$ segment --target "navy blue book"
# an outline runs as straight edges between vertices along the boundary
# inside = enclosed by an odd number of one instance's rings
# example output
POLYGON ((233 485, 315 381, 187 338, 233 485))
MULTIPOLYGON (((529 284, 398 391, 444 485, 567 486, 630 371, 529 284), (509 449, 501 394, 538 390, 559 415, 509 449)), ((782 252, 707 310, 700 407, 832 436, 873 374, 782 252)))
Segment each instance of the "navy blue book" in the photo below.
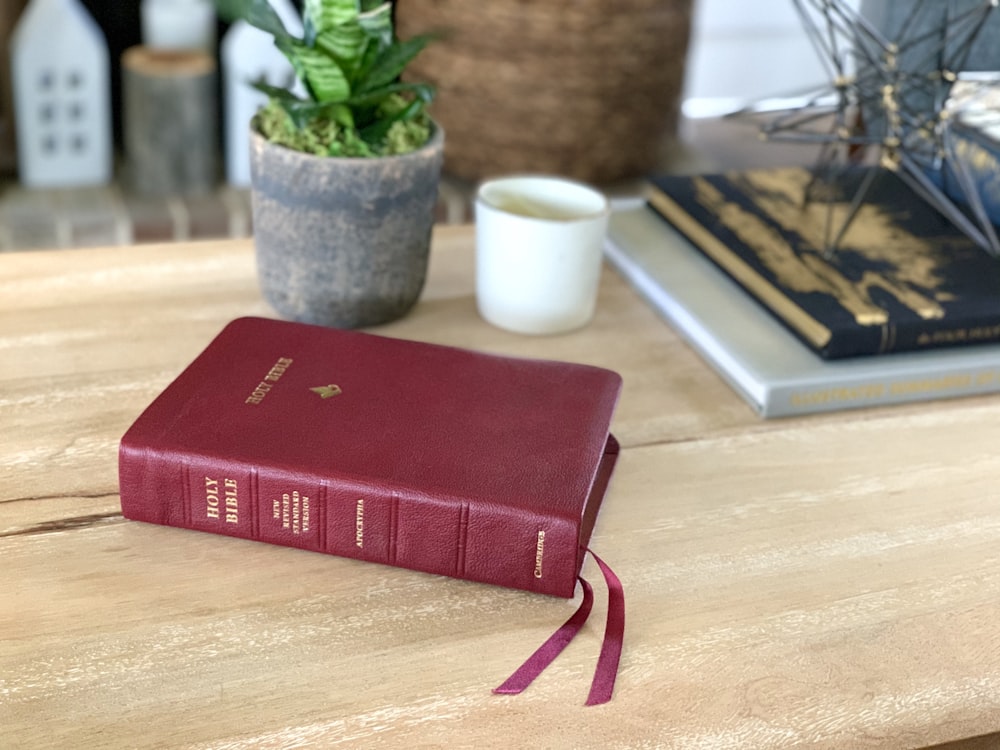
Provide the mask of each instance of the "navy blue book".
POLYGON ((858 213, 832 253, 826 251, 830 237, 837 235, 869 167, 849 171, 837 185, 822 184, 823 197, 803 200, 812 174, 803 168, 750 170, 716 175, 684 176, 667 175, 652 178, 648 205, 686 237, 821 357, 831 359, 1000 341, 1000 261, 977 246, 891 172, 880 169, 858 213))

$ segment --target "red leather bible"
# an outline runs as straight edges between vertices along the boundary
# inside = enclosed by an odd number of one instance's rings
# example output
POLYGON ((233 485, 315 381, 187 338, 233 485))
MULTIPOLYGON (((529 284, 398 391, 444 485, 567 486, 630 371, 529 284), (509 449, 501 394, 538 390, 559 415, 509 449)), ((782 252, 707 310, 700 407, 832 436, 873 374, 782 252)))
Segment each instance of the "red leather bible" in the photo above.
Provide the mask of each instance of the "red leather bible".
POLYGON ((138 418, 121 440, 119 468, 122 511, 126 518, 256 540, 558 596, 572 598, 592 530, 619 450, 609 428, 622 380, 611 371, 585 365, 505 357, 357 332, 258 318, 241 318, 229 324, 138 418))

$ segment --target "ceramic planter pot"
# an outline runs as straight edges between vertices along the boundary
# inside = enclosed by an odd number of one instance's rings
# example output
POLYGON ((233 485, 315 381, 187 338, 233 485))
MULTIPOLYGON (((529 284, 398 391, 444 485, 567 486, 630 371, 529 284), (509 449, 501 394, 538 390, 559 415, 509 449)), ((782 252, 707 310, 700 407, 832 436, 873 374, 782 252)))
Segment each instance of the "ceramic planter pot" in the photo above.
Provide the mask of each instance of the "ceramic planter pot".
POLYGON ((269 143, 253 128, 251 132, 252 207, 259 282, 265 298, 284 318, 342 328, 369 327, 404 316, 415 304, 424 286, 443 152, 444 132, 437 127, 431 141, 420 150, 404 155, 371 159, 320 157, 302 153, 269 143))

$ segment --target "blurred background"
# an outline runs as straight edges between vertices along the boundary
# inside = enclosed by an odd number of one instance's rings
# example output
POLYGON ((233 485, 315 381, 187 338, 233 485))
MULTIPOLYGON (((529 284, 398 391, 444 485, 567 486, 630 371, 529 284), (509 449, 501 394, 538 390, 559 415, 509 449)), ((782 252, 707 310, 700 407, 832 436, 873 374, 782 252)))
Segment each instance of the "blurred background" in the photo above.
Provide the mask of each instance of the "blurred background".
MULTIPOLYGON (((804 32, 791 0, 638 0, 528 3, 512 0, 470 3, 465 0, 399 0, 396 9, 397 28, 403 37, 429 30, 445 32, 444 40, 425 51, 412 73, 436 83, 440 92, 431 113, 444 125, 449 140, 438 220, 455 224, 472 220, 467 198, 476 182, 489 175, 519 171, 558 172, 597 184, 615 195, 640 193, 643 175, 653 171, 701 169, 755 159, 754 139, 718 118, 749 101, 789 93, 823 81, 827 77, 804 32)), ((126 149, 131 130, 174 126, 142 117, 123 95, 123 55, 132 48, 153 43, 142 18, 152 0, 0 0, 0 179, 0 250, 24 249, 245 236, 251 232, 247 186, 227 169, 226 142, 235 124, 226 102, 227 73, 221 52, 232 29, 212 16, 209 46, 212 97, 191 100, 208 110, 198 127, 216 152, 212 184, 173 185, 160 190, 137 178, 126 149), (12 82, 19 61, 22 68, 35 63, 12 55, 16 34, 24 47, 35 49, 47 43, 41 23, 25 31, 26 5, 37 15, 49 9, 65 24, 75 22, 66 9, 75 4, 94 21, 106 48, 112 165, 111 177, 73 185, 36 184, 18 161, 17 107, 12 82)), ((160 3, 198 3, 204 0, 155 0, 160 3)), ((55 58, 68 50, 47 50, 55 58)))

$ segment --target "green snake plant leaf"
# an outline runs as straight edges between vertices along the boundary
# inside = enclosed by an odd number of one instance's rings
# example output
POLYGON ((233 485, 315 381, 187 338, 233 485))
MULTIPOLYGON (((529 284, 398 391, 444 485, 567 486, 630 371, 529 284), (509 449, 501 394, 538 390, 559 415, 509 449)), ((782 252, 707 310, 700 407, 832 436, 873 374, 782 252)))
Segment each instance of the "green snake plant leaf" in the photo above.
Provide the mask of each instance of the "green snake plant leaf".
POLYGON ((432 35, 421 35, 398 43, 382 51, 380 55, 375 59, 367 74, 357 87, 357 93, 366 93, 388 85, 397 79, 412 59, 416 57, 433 38, 432 35))
POLYGON ((402 83, 400 77, 406 65, 433 39, 429 34, 399 42, 394 33, 391 2, 384 0, 303 0, 303 38, 289 33, 268 0, 213 0, 221 17, 228 20, 241 19, 273 36, 275 45, 289 60, 307 95, 303 99, 287 88, 275 88, 261 81, 256 87, 268 95, 272 114, 282 109, 289 118, 266 119, 276 136, 288 126, 303 131, 304 143, 314 144, 310 137, 336 138, 340 144, 329 153, 342 153, 337 149, 364 146, 360 155, 369 156, 384 148, 413 148, 426 136, 426 106, 434 94, 431 85, 402 83), (416 120, 405 128, 392 130, 391 143, 376 143, 397 121, 416 120), (329 126, 332 121, 345 128, 338 136, 329 126), (407 132, 419 142, 415 145, 407 144, 407 132))
POLYGON ((419 112, 422 106, 420 102, 416 101, 412 101, 402 110, 389 117, 384 117, 359 130, 359 134, 362 139, 368 143, 373 144, 377 144, 385 138, 393 124, 398 121, 403 121, 411 118, 419 112))
MULTIPOLYGON (((372 91, 352 96, 346 103, 353 108, 363 109, 376 107, 393 94, 413 94, 416 101, 412 102, 419 106, 428 103, 434 98, 434 87, 424 83, 404 83, 400 82, 372 91)), ((393 122, 399 119, 407 118, 393 118, 393 122)))
POLYGON ((384 48, 392 45, 392 28, 391 7, 390 3, 382 3, 372 10, 358 14, 354 17, 328 26, 321 30, 310 29, 312 36, 307 35, 306 43, 322 48, 334 58, 353 84, 365 77, 366 73, 384 48))
POLYGON ((333 120, 342 126, 349 129, 355 127, 355 122, 350 107, 345 104, 337 102, 318 102, 300 99, 287 90, 269 85, 263 79, 252 84, 255 88, 278 102, 289 116, 297 128, 301 129, 314 119, 321 117, 333 120))
POLYGON ((358 16, 358 22, 369 38, 376 42, 379 48, 383 48, 391 46, 393 40, 392 9, 391 3, 383 2, 375 5, 370 10, 366 9, 358 16))
POLYGON ((358 0, 304 0, 304 16, 307 22, 311 23, 318 35, 329 29, 342 24, 356 20, 361 9, 358 0))
POLYGON ((427 84, 415 84, 399 83, 366 97, 360 97, 358 102, 352 101, 352 105, 361 106, 378 103, 392 94, 409 92, 415 94, 414 98, 407 106, 391 115, 384 115, 370 123, 360 128, 359 133, 362 139, 371 144, 377 144, 385 137, 394 123, 411 119, 422 111, 426 103, 432 99, 434 94, 434 88, 427 84), (370 96, 371 101, 362 101, 370 96))
POLYGON ((350 97, 351 87, 346 75, 334 59, 321 48, 309 46, 295 39, 291 39, 277 45, 289 60, 299 76, 306 84, 316 102, 344 102, 350 97))
POLYGON ((350 81, 355 81, 361 66, 369 40, 364 31, 357 22, 336 25, 318 34, 315 40, 315 46, 322 50, 334 60, 350 81))
POLYGON ((272 35, 276 41, 289 40, 293 38, 286 29, 277 13, 272 7, 267 0, 215 0, 215 6, 220 17, 227 21, 243 20, 255 27, 272 35))

